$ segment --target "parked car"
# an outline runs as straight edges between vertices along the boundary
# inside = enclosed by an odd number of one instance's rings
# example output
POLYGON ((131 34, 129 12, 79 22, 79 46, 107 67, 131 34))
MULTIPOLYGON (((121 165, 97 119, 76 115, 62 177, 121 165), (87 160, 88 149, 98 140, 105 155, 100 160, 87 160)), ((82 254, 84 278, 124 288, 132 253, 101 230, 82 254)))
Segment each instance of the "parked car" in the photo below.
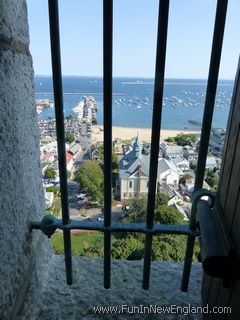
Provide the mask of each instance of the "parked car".
POLYGON ((86 201, 87 200, 84 199, 77 201, 77 204, 83 205, 86 201))
POLYGON ((86 195, 86 193, 81 193, 76 196, 78 198, 82 198, 83 199, 86 195))
POLYGON ((98 216, 98 221, 104 221, 104 218, 100 216, 99 218, 98 216))

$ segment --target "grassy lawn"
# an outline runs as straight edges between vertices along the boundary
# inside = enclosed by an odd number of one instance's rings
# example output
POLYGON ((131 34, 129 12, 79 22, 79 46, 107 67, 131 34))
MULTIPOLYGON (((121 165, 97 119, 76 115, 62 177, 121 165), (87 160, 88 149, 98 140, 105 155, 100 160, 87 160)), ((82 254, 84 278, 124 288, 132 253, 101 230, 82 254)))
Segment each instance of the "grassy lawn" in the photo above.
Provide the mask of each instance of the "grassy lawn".
MULTIPOLYGON (((77 233, 72 235, 71 237, 72 247, 72 253, 73 255, 77 255, 84 256, 84 250, 88 249, 89 247, 93 247, 97 249, 99 249, 103 248, 103 234, 100 232, 80 232, 82 233, 77 233)), ((55 253, 60 254, 64 254, 63 238, 63 234, 56 234, 52 236, 52 245, 55 253)))

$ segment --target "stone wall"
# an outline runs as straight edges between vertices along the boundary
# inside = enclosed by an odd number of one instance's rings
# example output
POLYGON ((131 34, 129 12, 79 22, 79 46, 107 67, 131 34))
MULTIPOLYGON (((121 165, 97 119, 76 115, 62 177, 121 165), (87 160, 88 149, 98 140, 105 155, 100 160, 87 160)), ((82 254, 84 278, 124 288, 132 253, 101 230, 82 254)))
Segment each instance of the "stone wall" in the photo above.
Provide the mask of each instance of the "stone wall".
POLYGON ((69 286, 66 283, 64 257, 55 255, 49 264, 47 265, 49 278, 41 293, 40 291, 33 295, 29 294, 26 298, 22 311, 17 320, 92 320, 96 319, 133 320, 158 319, 171 320, 183 320, 188 319, 199 320, 203 318, 199 311, 197 315, 193 308, 201 306, 201 298, 200 294, 201 288, 202 267, 200 263, 193 263, 192 267, 188 293, 184 293, 180 291, 181 281, 183 265, 180 263, 152 261, 150 284, 149 290, 142 290, 143 261, 112 260, 111 285, 111 289, 103 289, 103 259, 92 259, 73 257, 73 285, 69 286), (118 308, 117 311, 107 313, 101 312, 93 312, 96 307, 109 307, 118 308), (168 312, 161 313, 160 308, 168 308, 168 312), (152 305, 151 314, 145 308, 152 305), (176 312, 176 307, 184 307, 176 312), (191 313, 187 314, 190 310, 189 305, 191 306, 191 313), (158 307, 158 313, 153 312, 157 312, 156 307, 158 307))
MULTIPOLYGON (((31 219, 41 219, 44 209, 44 198, 41 184, 39 150, 39 140, 36 110, 34 102, 32 57, 29 52, 29 42, 26 1, 22 0, 0 0, 0 151, 0 260, 0 320, 14 319, 20 308, 35 266, 39 265, 37 271, 41 273, 41 266, 45 261, 41 258, 41 248, 50 252, 48 246, 42 244, 46 239, 38 232, 31 235, 29 228, 31 219), (34 252, 38 253, 40 257, 35 256, 34 252)), ((38 273, 34 273, 36 283, 38 273)), ((42 255, 46 259, 48 255, 42 255)))

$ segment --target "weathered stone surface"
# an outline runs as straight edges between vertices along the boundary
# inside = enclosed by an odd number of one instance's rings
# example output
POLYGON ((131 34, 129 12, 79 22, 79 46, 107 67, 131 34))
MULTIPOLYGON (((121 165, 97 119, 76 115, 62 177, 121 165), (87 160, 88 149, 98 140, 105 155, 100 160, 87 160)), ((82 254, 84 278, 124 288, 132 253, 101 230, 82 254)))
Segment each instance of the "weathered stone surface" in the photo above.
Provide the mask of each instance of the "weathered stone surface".
MULTIPOLYGON (((131 314, 127 312, 123 314, 95 314, 92 308, 101 306, 106 307, 120 307, 125 304, 130 308, 134 306, 147 306, 151 305, 166 306, 173 304, 179 306, 200 306, 200 292, 202 272, 201 264, 195 263, 193 265, 188 293, 180 292, 182 269, 182 264, 178 263, 162 262, 152 262, 150 289, 146 291, 141 288, 143 261, 125 261, 115 260, 112 264, 112 284, 111 289, 103 289, 103 261, 101 260, 74 257, 73 261, 74 275, 74 284, 71 286, 67 286, 65 280, 65 269, 63 257, 55 255, 51 261, 46 267, 49 272, 48 277, 43 279, 43 290, 36 292, 36 297, 28 293, 21 315, 16 319, 21 320, 29 319, 34 320, 66 320, 119 319, 156 319, 201 319, 201 315, 186 315, 174 314, 170 315, 164 314, 131 314)), ((33 283, 31 289, 36 285, 33 283)))
POLYGON ((44 211, 44 200, 41 182, 41 177, 39 153, 39 139, 36 110, 34 101, 32 60, 27 48, 29 43, 27 17, 26 2, 22 0, 1 0, 0 5, 0 94, 0 148, 1 152, 0 161, 0 268, 0 320, 13 319, 23 299, 22 295, 27 288, 29 280, 36 265, 40 268, 34 272, 34 276, 41 272, 41 263, 36 254, 40 253, 44 257, 51 253, 48 243, 41 233, 30 234, 29 226, 32 219, 40 219, 44 211), (40 245, 46 241, 46 245, 40 245))
POLYGON ((29 45, 28 23, 27 22, 27 8, 25 0, 0 0, 0 37, 3 36, 10 39, 14 39, 16 41, 24 44, 29 45))

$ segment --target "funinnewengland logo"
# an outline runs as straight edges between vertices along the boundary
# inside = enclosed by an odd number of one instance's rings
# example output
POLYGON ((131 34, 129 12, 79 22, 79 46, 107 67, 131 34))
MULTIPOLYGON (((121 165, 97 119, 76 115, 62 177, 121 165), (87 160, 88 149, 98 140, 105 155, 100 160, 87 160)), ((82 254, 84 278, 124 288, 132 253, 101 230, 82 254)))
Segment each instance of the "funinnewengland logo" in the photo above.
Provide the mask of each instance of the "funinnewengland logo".
POLYGON ((231 314, 231 307, 221 306, 215 307, 211 307, 207 305, 203 307, 191 305, 192 304, 177 306, 179 305, 170 305, 166 306, 152 305, 144 306, 146 305, 130 306, 124 304, 120 306, 99 306, 93 307, 93 312, 96 314, 181 314, 185 315, 194 314, 231 314))

